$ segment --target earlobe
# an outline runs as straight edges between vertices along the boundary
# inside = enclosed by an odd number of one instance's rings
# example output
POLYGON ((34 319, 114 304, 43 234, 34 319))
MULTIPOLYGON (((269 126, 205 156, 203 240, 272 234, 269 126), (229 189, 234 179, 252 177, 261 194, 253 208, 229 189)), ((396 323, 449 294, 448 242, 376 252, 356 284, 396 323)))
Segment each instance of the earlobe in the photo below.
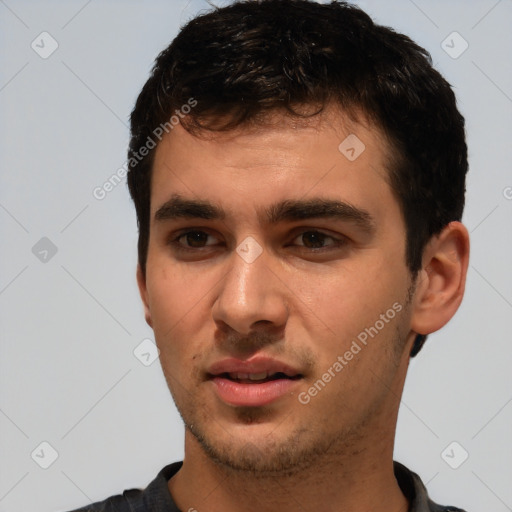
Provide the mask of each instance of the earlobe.
POLYGON ((148 293, 146 283, 146 278, 142 270, 140 264, 137 265, 137 270, 136 274, 139 291, 144 308, 145 315, 145 319, 148 325, 152 328, 152 321, 150 309, 149 304, 148 293))
POLYGON ((454 315, 461 303, 464 293, 466 277, 469 260, 469 235, 464 225, 454 221, 447 225, 440 234, 432 238, 424 251, 423 270, 418 274, 411 320, 411 329, 418 334, 429 334, 438 330, 446 324, 454 315))

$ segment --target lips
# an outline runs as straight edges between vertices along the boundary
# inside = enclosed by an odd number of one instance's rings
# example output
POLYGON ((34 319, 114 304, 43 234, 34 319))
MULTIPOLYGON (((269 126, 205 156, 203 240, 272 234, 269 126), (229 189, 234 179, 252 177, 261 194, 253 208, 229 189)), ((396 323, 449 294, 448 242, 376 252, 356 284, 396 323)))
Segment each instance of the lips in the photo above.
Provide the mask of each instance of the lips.
POLYGON ((220 375, 238 382, 243 382, 254 383, 267 381, 271 380, 275 380, 281 378, 285 378, 294 379, 299 376, 289 376, 284 373, 280 372, 273 373, 266 371, 258 373, 246 373, 236 372, 224 373, 220 375))
POLYGON ((280 373, 289 378, 300 376, 300 371, 287 364, 274 359, 258 356, 245 361, 234 358, 225 359, 213 364, 208 370, 208 374, 212 376, 217 376, 224 374, 233 375, 234 378, 237 374, 244 378, 249 378, 254 377, 256 380, 265 373, 265 377, 280 373))
POLYGON ((233 358, 222 360, 212 365, 208 371, 208 376, 214 386, 215 391, 220 399, 227 404, 234 406, 257 407, 266 405, 286 395, 293 394, 293 390, 303 376, 298 370, 282 362, 273 359, 262 357, 258 357, 245 361, 233 358))

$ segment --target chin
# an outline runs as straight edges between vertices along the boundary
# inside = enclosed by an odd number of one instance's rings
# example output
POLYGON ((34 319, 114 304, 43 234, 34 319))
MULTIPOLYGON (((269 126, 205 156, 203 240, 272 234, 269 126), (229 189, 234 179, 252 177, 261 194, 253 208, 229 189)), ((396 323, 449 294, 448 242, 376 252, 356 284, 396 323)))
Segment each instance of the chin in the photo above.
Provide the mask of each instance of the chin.
POLYGON ((287 476, 309 469, 322 456, 329 450, 332 442, 326 437, 315 439, 310 430, 296 428, 286 435, 286 426, 262 421, 254 411, 241 413, 244 420, 244 425, 240 424, 234 428, 219 426, 219 431, 212 431, 208 428, 202 429, 203 425, 195 423, 186 427, 197 441, 206 456, 212 461, 224 469, 238 474, 249 473, 252 477, 287 476))

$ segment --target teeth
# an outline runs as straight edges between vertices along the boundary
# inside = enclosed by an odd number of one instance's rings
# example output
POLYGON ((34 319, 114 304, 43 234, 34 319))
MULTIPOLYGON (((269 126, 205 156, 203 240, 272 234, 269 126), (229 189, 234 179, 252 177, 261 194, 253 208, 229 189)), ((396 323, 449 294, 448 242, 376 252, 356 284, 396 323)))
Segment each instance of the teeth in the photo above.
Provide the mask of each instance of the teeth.
POLYGON ((262 380, 266 378, 267 378, 268 375, 267 372, 261 372, 263 373, 254 374, 250 374, 249 377, 250 380, 262 380))
POLYGON ((232 379, 241 380, 246 380, 257 381, 266 379, 270 374, 267 372, 262 372, 260 373, 255 373, 251 374, 247 373, 229 373, 229 377, 232 379))

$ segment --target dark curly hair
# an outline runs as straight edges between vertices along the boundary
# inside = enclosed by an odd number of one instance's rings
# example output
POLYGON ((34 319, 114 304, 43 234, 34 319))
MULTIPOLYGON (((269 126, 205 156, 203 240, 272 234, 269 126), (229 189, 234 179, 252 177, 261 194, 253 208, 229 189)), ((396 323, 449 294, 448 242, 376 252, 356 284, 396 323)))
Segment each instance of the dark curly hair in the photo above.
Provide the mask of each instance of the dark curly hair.
MULTIPOLYGON (((387 136, 393 152, 389 181, 403 212, 406 226, 406 262, 413 276, 421 269, 423 248, 432 236, 439 233, 449 222, 461 219, 464 205, 465 178, 468 168, 463 115, 458 111, 455 96, 449 83, 433 68, 430 54, 406 36, 374 23, 360 8, 341 1, 322 4, 309 0, 240 0, 192 19, 157 58, 150 77, 142 89, 131 116, 128 186, 136 208, 139 229, 138 260, 144 273, 148 248, 150 221, 150 185, 154 149, 140 152, 154 137, 157 126, 170 126, 171 115, 179 114, 181 124, 192 133, 203 130, 230 130, 248 123, 262 122, 268 112, 280 110, 292 116, 316 115, 330 104, 338 104, 347 115, 361 112, 387 136), (188 115, 182 116, 182 106, 191 104, 192 99, 195 108, 187 108, 188 115), (313 113, 305 114, 303 106, 313 107, 313 113)), ((417 353, 426 338, 418 335, 412 354, 417 353)))

